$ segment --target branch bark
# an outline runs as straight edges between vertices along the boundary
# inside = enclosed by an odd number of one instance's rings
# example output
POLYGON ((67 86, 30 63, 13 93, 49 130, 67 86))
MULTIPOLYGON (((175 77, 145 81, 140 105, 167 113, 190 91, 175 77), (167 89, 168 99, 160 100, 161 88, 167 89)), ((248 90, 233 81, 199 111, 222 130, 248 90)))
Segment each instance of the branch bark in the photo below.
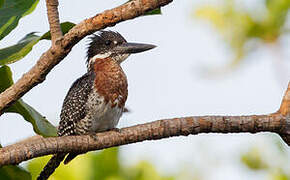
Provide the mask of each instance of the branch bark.
POLYGON ((59 6, 58 0, 46 0, 47 12, 48 19, 50 27, 51 36, 52 44, 53 45, 55 44, 56 40, 62 37, 62 33, 60 25, 59 19, 58 4, 59 6))
POLYGON ((104 12, 95 16, 85 20, 78 24, 60 39, 56 41, 54 45, 47 51, 41 56, 36 65, 35 65, 26 73, 13 85, 0 94, 0 115, 3 113, 5 108, 6 108, 18 99, 35 86, 44 81, 46 76, 51 70, 55 66, 71 51, 71 48, 83 38, 88 35, 96 31, 104 28, 109 26, 113 26, 117 23, 137 17, 144 14, 149 11, 166 5, 174 0, 134 0, 113 9, 104 11, 104 12))
POLYGON ((290 89, 290 83, 283 99, 280 110, 275 113, 267 115, 235 116, 198 116, 179 118, 160 120, 149 123, 143 124, 121 129, 121 132, 111 131, 96 134, 97 138, 94 138, 88 135, 78 136, 71 136, 48 138, 36 138, 5 147, 0 150, 0 166, 11 164, 17 164, 23 161, 37 157, 52 154, 66 152, 73 152, 84 153, 88 151, 104 149, 105 148, 150 140, 154 140, 176 136, 186 136, 191 134, 206 133, 234 133, 247 132, 251 133, 266 132, 272 132, 280 134, 280 135, 290 147, 290 115, 289 111, 290 89))

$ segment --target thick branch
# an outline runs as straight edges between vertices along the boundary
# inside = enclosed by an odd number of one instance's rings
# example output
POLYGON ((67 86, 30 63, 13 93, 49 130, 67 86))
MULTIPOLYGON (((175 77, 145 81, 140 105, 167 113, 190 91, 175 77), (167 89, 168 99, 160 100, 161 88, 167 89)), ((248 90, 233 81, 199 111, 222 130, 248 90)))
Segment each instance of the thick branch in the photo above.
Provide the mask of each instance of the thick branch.
POLYGON ((51 36, 52 44, 53 45, 55 44, 56 40, 62 37, 62 33, 59 20, 58 5, 58 0, 46 0, 47 11, 48 19, 50 27, 51 36))
POLYGON ((237 116, 201 116, 161 120, 149 123, 143 124, 121 129, 121 132, 111 131, 97 134, 96 142, 94 138, 88 135, 78 136, 69 136, 53 138, 38 138, 25 143, 19 143, 5 147, 0 150, 0 166, 11 164, 17 164, 23 161, 31 159, 35 157, 63 152, 76 152, 83 153, 88 151, 104 149, 105 148, 139 142, 146 140, 153 140, 182 135, 185 136, 192 134, 205 133, 213 132, 214 133, 224 133, 247 132, 254 133, 266 131, 273 132, 280 132, 286 124, 285 116, 278 114, 273 114, 269 115, 237 116))
POLYGON ((206 133, 229 133, 248 132, 252 133, 265 132, 274 132, 279 134, 290 147, 290 111, 289 106, 290 82, 288 88, 282 101, 280 109, 275 113, 267 115, 235 116, 199 116, 161 120, 149 123, 143 124, 121 129, 121 132, 111 131, 96 134, 97 138, 94 138, 88 135, 78 136, 69 136, 53 138, 47 138, 37 137, 25 140, 21 142, 0 149, 0 166, 11 164, 17 164, 26 160, 45 155, 66 152, 73 152, 84 153, 88 151, 104 149, 105 148, 150 140, 160 139, 175 136, 186 136, 191 134, 206 133))
POLYGON ((96 31, 123 21, 135 18, 149 11, 160 7, 166 5, 173 0, 133 0, 116 8, 106 11, 91 18, 85 20, 80 23, 73 28, 59 40, 46 52, 41 56, 36 65, 32 67, 30 71, 24 74, 22 78, 18 80, 15 84, 0 94, 0 114, 3 113, 4 108, 6 108, 35 86, 44 81, 46 76, 54 66, 58 64, 70 51, 73 46, 83 38, 88 35, 96 31))

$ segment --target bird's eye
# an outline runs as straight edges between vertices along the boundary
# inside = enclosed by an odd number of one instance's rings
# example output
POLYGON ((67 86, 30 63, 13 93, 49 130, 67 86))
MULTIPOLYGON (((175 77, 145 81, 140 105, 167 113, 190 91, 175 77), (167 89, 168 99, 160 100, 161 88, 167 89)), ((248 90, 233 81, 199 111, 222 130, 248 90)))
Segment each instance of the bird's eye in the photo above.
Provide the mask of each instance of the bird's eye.
POLYGON ((112 41, 109 40, 105 41, 106 46, 107 45, 110 45, 112 43, 110 42, 112 41))

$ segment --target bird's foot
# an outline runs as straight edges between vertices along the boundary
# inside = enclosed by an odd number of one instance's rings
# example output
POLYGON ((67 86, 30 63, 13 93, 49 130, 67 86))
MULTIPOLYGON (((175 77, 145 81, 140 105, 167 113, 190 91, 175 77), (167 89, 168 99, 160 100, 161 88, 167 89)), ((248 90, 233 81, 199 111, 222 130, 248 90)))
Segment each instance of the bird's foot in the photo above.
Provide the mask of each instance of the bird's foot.
POLYGON ((95 141, 99 140, 98 139, 97 134, 96 133, 92 133, 88 135, 95 141))

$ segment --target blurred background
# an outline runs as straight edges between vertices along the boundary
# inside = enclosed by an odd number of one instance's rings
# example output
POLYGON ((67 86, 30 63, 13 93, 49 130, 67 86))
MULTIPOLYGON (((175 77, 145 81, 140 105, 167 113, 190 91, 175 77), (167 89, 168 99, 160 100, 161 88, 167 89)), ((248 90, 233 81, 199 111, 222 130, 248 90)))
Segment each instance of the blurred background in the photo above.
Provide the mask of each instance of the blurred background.
MULTIPOLYGON (((108 29, 120 32, 127 40, 155 44, 157 48, 148 52, 131 56, 122 65, 129 82, 129 94, 127 105, 131 112, 124 114, 118 126, 119 128, 166 118, 200 115, 244 115, 272 113, 278 109, 290 78, 290 10, 290 0, 195 0, 193 1, 175 1, 162 9, 162 15, 145 16, 118 24, 114 27, 108 29)), ((285 180, 290 179, 290 150, 277 134, 269 133, 254 134, 244 133, 242 134, 203 134, 159 140, 127 145, 98 152, 91 152, 77 158, 69 165, 59 167, 51 179, 94 179, 123 180, 127 179, 138 180, 168 180, 183 179, 204 180, 245 179, 252 180, 261 179, 285 180)), ((75 46, 69 55, 47 75, 46 81, 25 94, 23 99, 36 109, 52 123, 57 126, 63 100, 71 84, 87 70, 85 65, 87 37, 75 46)), ((83 1, 61 0, 59 7, 61 22, 68 21, 77 23, 106 9, 112 8, 125 2, 112 0, 100 1, 89 0, 83 1)), ((34 12, 21 20, 17 28, 1 41, 0 49, 14 44, 26 34, 35 31, 43 33, 49 29, 46 14, 45 1, 40 1, 34 12)), ((0 143, 5 146, 34 135, 31 124, 24 121, 20 115, 11 113, 0 116, 0 143)), ((18 79, 34 65, 42 53, 50 47, 50 41, 40 41, 25 58, 11 65, 14 81, 18 79)), ((49 158, 44 157, 20 164, 35 177, 49 158)))

